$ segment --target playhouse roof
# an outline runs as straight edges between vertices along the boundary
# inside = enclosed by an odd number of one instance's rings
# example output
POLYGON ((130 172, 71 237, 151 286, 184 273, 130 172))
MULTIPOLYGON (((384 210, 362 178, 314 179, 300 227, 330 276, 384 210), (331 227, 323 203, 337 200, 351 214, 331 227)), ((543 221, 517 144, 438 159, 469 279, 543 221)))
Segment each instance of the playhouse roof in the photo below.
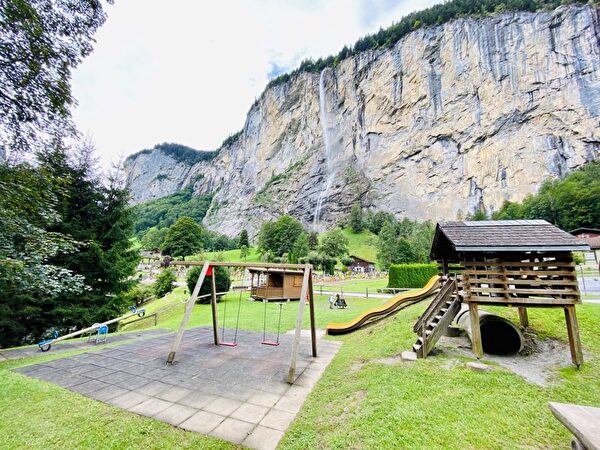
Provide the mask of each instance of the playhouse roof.
POLYGON ((288 269, 269 268, 261 267, 249 267, 246 269, 250 272, 271 273, 280 273, 294 275, 302 275, 304 272, 300 270, 288 269))
POLYGON ((458 253, 471 252, 505 252, 554 251, 582 251, 589 250, 589 246, 568 233, 543 220, 503 220, 499 221, 466 221, 441 223, 437 225, 431 252, 431 259, 457 259, 458 253))

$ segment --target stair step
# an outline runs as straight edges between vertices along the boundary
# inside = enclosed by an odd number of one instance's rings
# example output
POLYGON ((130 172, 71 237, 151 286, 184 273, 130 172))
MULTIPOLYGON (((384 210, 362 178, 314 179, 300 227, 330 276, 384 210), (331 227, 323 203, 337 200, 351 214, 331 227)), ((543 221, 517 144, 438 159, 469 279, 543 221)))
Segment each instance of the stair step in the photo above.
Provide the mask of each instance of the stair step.
POLYGON ((422 345, 418 344, 414 344, 413 346, 413 350, 418 354, 420 350, 422 347, 422 345))
POLYGON ((437 315, 436 314, 435 319, 437 319, 438 323, 442 318, 443 316, 441 315, 437 315))

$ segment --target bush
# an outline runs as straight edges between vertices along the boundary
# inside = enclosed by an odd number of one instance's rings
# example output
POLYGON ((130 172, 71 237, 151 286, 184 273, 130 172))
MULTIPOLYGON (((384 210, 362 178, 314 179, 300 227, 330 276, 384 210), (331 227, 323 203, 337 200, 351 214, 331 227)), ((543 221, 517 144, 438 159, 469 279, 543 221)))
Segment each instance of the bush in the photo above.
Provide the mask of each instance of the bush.
POLYGON ((133 288, 123 295, 127 302, 131 305, 139 306, 148 301, 152 298, 154 294, 152 286, 137 284, 133 288))
POLYGON ((418 263, 416 264, 395 264, 390 266, 389 273, 388 288, 421 288, 428 282, 431 277, 438 274, 437 264, 424 264, 418 263))
POLYGON ((173 290, 173 284, 176 280, 176 276, 174 271, 170 268, 165 268, 160 274, 157 278, 154 285, 154 292, 157 298, 161 298, 173 290))
MULTIPOLYGON (((216 290, 218 292, 228 292, 231 284, 231 282, 228 271, 225 267, 218 266, 213 268, 213 272, 216 276, 215 280, 216 290)), ((189 272, 186 280, 190 295, 192 294, 200 274, 202 270, 202 266, 194 266, 189 272)), ((199 296, 206 295, 211 293, 211 276, 207 276, 204 281, 200 290, 199 296)), ((198 303, 210 303, 210 297, 206 297, 198 300, 198 303)))

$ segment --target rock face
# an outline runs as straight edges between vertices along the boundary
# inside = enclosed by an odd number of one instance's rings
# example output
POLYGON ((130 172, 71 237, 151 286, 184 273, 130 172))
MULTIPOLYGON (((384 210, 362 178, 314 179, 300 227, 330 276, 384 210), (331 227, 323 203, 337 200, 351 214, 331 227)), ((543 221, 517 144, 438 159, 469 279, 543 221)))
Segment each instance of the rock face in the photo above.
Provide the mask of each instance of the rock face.
POLYGON ((600 10, 588 7, 561 7, 552 12, 510 13, 488 18, 460 19, 438 27, 420 29, 403 38, 392 48, 361 53, 317 74, 304 73, 283 84, 268 89, 250 111, 239 139, 222 148, 215 159, 188 167, 156 151, 132 157, 126 162, 135 202, 170 194, 189 183, 195 183, 195 193, 216 192, 205 222, 208 227, 233 236, 245 227, 254 235, 263 222, 287 212, 315 229, 323 229, 347 213, 354 203, 416 219, 451 220, 479 210, 498 210, 505 200, 518 201, 536 190, 547 177, 559 177, 600 156, 600 10))

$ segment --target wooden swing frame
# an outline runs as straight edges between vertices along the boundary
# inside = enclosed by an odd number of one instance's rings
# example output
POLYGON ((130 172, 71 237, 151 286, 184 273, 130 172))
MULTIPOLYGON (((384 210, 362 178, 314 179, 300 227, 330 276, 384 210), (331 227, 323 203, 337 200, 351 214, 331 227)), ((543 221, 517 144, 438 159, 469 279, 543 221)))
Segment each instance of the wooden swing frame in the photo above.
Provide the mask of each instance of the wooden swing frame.
MULTIPOLYGON (((314 299, 312 276, 312 266, 308 264, 247 263, 240 262, 201 261, 171 261, 169 265, 201 266, 202 270, 194 289, 186 304, 184 315, 167 359, 167 364, 173 364, 180 346, 195 303, 197 299, 202 285, 209 271, 216 267, 233 267, 254 268, 258 267, 268 269, 269 268, 303 270, 303 280, 297 314, 295 331, 290 359, 287 382, 293 384, 296 379, 296 365, 301 335, 302 324, 305 306, 308 300, 309 309, 312 352, 312 357, 317 357, 317 346, 314 299)), ((211 308, 214 345, 220 345, 218 330, 217 295, 215 281, 215 276, 211 276, 211 308)))

